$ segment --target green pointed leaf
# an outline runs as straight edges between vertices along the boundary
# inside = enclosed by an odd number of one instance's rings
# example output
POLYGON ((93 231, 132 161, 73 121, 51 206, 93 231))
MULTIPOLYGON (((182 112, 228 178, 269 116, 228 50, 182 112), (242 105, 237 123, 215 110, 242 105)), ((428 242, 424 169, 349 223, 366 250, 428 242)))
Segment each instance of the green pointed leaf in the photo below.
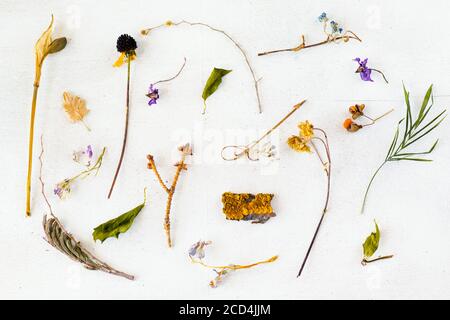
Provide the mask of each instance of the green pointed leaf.
POLYGON ((226 75, 232 71, 233 70, 227 70, 218 68, 214 68, 211 73, 207 81, 202 94, 202 97, 204 101, 205 102, 208 98, 210 96, 217 90, 222 81, 222 78, 226 75))
POLYGON ((103 243, 107 238, 114 237, 118 238, 120 234, 128 231, 132 225, 135 219, 144 207, 145 205, 145 198, 144 202, 133 209, 129 211, 94 228, 93 235, 94 241, 99 240, 103 243))
POLYGON ((371 233, 366 239, 363 245, 363 253, 365 258, 369 258, 370 257, 375 253, 378 248, 381 234, 378 226, 376 222, 377 221, 373 221, 375 222, 376 231, 371 233))
POLYGON ((49 46, 47 52, 48 54, 52 54, 58 52, 62 50, 66 47, 67 43, 67 39, 64 37, 60 38, 59 38, 52 41, 49 46))

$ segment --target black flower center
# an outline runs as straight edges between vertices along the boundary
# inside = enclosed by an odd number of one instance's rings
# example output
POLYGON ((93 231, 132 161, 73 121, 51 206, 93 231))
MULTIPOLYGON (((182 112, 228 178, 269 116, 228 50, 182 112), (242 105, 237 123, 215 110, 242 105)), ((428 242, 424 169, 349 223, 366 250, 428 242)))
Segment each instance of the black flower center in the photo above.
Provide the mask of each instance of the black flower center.
POLYGON ((133 51, 137 48, 137 44, 134 38, 127 34, 123 34, 117 39, 117 43, 116 45, 117 51, 122 52, 128 52, 133 51))

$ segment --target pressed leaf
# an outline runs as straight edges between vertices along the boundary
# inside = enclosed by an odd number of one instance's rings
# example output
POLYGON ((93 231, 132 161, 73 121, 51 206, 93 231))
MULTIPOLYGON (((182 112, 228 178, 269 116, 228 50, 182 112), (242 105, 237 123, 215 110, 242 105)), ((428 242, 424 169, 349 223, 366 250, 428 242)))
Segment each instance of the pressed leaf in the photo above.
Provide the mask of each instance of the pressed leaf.
POLYGON ((370 257, 375 253, 378 248, 380 237, 381 236, 379 228, 375 220, 375 223, 376 231, 371 233, 366 239, 363 245, 363 253, 365 258, 369 258, 370 257))
POLYGON ((93 237, 94 241, 99 240, 103 243, 107 238, 114 237, 118 238, 120 234, 128 231, 132 225, 135 219, 144 207, 146 202, 144 198, 144 202, 133 209, 129 211, 94 228, 93 237))
POLYGON ((84 117, 88 114, 90 110, 88 109, 87 109, 85 100, 77 96, 73 95, 68 92, 64 92, 63 95, 63 106, 68 116, 72 122, 74 122, 83 121, 84 117))
POLYGON ((214 68, 211 73, 207 81, 202 94, 202 97, 204 101, 216 91, 221 83, 223 77, 232 71, 233 70, 227 70, 218 68, 214 68))
POLYGON ((47 29, 44 32, 38 40, 35 45, 36 61, 36 65, 41 65, 45 57, 48 53, 48 49, 50 45, 52 42, 52 30, 54 19, 53 15, 52 14, 51 22, 47 29))
POLYGON ((62 50, 66 47, 67 43, 67 39, 65 37, 61 37, 52 41, 48 48, 48 54, 52 54, 58 52, 62 50))

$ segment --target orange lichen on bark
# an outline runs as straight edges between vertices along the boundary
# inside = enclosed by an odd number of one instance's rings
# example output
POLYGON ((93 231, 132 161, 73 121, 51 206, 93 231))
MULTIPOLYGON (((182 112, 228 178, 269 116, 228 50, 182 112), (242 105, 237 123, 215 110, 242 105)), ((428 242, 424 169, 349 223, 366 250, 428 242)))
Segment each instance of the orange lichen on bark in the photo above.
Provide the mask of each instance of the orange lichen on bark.
POLYGON ((274 196, 273 194, 266 194, 260 193, 255 195, 247 193, 236 194, 236 193, 227 192, 222 194, 223 212, 228 220, 252 220, 252 223, 264 223, 272 217, 276 216, 271 205, 271 202, 274 196))

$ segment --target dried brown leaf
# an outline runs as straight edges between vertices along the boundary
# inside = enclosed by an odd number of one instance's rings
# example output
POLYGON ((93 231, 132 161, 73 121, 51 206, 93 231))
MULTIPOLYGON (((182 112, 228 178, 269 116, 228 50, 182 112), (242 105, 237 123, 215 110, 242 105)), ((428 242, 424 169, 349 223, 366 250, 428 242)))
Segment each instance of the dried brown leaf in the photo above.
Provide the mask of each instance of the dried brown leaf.
POLYGON ((90 110, 88 109, 87 109, 85 100, 68 92, 64 92, 63 95, 63 106, 70 120, 73 122, 83 121, 84 117, 88 114, 90 110))

